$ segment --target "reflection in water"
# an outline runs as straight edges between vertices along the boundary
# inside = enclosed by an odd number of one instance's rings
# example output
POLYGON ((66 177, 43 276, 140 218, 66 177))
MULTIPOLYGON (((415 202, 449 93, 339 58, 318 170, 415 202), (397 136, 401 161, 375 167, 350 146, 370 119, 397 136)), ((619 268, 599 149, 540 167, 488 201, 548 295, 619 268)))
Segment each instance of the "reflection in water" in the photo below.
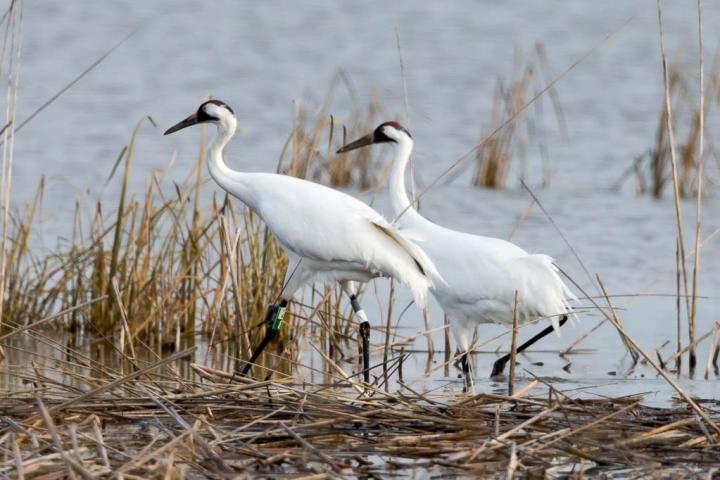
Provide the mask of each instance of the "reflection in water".
MULTIPOLYGON (((75 335, 45 331, 34 331, 13 336, 4 343, 5 358, 0 369, 0 388, 5 395, 51 386, 65 391, 71 396, 84 392, 158 361, 161 357, 196 345, 199 349, 186 361, 162 367, 157 371, 161 377, 200 381, 193 365, 198 364, 218 371, 233 372, 238 364, 234 342, 218 343, 211 348, 201 335, 193 342, 184 337, 176 350, 157 353, 138 341, 134 346, 136 358, 132 357, 128 348, 123 349, 107 340, 82 333, 75 335), (40 385, 33 383, 33 379, 40 379, 40 385)), ((561 349, 548 349, 518 356, 516 391, 537 379, 541 382, 532 389, 532 395, 544 395, 549 387, 581 397, 616 396, 646 394, 645 402, 654 405, 669 405, 676 392, 647 365, 638 364, 633 367, 629 356, 608 362, 606 353, 598 350, 579 350, 563 358, 557 355, 561 349)), ((336 342, 331 349, 326 336, 312 334, 300 335, 297 342, 284 347, 277 345, 264 356, 265 368, 255 367, 255 375, 264 378, 272 374, 277 378, 293 375, 300 381, 329 386, 345 382, 345 378, 359 379, 360 367, 355 341, 336 342)), ((454 355, 446 351, 429 353, 411 342, 391 348, 386 370, 382 366, 383 344, 373 344, 371 360, 372 376, 379 388, 400 391, 407 388, 414 392, 446 391, 451 396, 462 393, 461 367, 454 360, 454 355)), ((476 392, 507 393, 507 385, 505 380, 492 380, 486 377, 503 344, 497 342, 483 348, 472 358, 476 392)), ((702 368, 691 377, 684 374, 676 377, 688 394, 702 398, 713 398, 719 373, 716 368, 711 370, 709 379, 704 380, 702 368)), ((174 380, 162 386, 173 391, 182 391, 183 385, 174 380)), ((699 359, 707 358, 708 350, 699 349, 699 359)))

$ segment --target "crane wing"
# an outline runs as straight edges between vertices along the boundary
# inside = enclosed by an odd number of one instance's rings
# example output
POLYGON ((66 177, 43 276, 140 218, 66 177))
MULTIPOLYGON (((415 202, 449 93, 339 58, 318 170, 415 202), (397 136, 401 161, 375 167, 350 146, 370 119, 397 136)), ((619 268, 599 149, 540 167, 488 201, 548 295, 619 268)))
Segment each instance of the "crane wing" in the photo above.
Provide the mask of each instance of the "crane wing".
POLYGON ((429 278, 433 276, 444 282, 440 274, 434 264, 422 249, 404 237, 400 232, 389 225, 382 224, 375 221, 371 221, 372 226, 382 234, 388 237, 412 258, 422 274, 429 278))
POLYGON ((507 266, 513 281, 519 292, 522 306, 531 313, 543 316, 548 316, 557 332, 559 332, 559 318, 561 314, 567 314, 574 318, 571 307, 568 302, 577 300, 573 293, 569 290, 560 277, 551 257, 541 254, 532 254, 514 260, 507 266))

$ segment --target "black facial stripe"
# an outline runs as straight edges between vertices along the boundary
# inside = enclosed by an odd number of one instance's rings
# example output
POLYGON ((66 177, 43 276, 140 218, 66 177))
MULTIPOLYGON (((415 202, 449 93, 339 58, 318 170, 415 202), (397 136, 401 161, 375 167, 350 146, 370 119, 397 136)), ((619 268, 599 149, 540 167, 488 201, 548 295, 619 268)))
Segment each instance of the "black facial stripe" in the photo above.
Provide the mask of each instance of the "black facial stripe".
POLYGON ((379 128, 374 131, 374 137, 373 139, 374 143, 391 142, 393 142, 398 143, 393 139, 387 136, 383 131, 382 127, 379 128))
POLYGON ((209 104, 212 104, 217 106, 226 108, 228 111, 234 115, 233 109, 223 102, 216 99, 212 99, 205 102, 199 107, 197 116, 199 121, 219 120, 217 118, 210 115, 206 113, 204 107, 209 104))
POLYGON ((201 107, 198 111, 197 115, 197 119, 199 123, 201 122, 205 122, 214 120, 218 119, 210 115, 201 107))

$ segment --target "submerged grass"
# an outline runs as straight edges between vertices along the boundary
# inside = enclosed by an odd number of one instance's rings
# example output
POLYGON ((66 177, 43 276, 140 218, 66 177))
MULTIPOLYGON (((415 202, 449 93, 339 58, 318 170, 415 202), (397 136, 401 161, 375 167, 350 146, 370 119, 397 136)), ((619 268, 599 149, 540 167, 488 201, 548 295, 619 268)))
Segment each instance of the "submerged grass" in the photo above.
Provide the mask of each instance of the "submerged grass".
POLYGON ((3 422, 0 428, 0 475, 16 478, 192 478, 252 478, 268 476, 288 478, 320 478, 448 475, 493 476, 511 469, 516 477, 547 478, 607 475, 653 477, 659 472, 680 477, 709 474, 720 461, 717 435, 708 432, 686 408, 652 408, 641 405, 639 397, 592 400, 575 399, 550 387, 550 395, 530 396, 539 383, 535 380, 514 395, 487 394, 456 398, 404 389, 392 393, 376 387, 358 394, 341 370, 326 371, 324 385, 302 384, 287 376, 268 381, 237 378, 232 372, 193 362, 194 348, 150 363, 131 373, 106 372, 102 378, 78 377, 83 393, 64 383, 52 381, 41 372, 25 377, 35 388, 5 398, 0 407, 3 422))

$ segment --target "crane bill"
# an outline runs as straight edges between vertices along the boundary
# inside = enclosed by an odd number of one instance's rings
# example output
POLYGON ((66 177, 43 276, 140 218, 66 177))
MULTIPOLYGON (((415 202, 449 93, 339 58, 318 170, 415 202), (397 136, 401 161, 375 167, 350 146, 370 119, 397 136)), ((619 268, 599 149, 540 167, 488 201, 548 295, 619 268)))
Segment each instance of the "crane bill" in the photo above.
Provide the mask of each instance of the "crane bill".
POLYGON ((344 153, 366 146, 374 143, 374 135, 375 134, 371 133, 360 138, 350 143, 345 145, 336 151, 337 154, 344 153))
POLYGON ((163 135, 167 135, 171 134, 180 130, 199 123, 199 120, 196 112, 185 118, 185 119, 166 130, 163 135))

